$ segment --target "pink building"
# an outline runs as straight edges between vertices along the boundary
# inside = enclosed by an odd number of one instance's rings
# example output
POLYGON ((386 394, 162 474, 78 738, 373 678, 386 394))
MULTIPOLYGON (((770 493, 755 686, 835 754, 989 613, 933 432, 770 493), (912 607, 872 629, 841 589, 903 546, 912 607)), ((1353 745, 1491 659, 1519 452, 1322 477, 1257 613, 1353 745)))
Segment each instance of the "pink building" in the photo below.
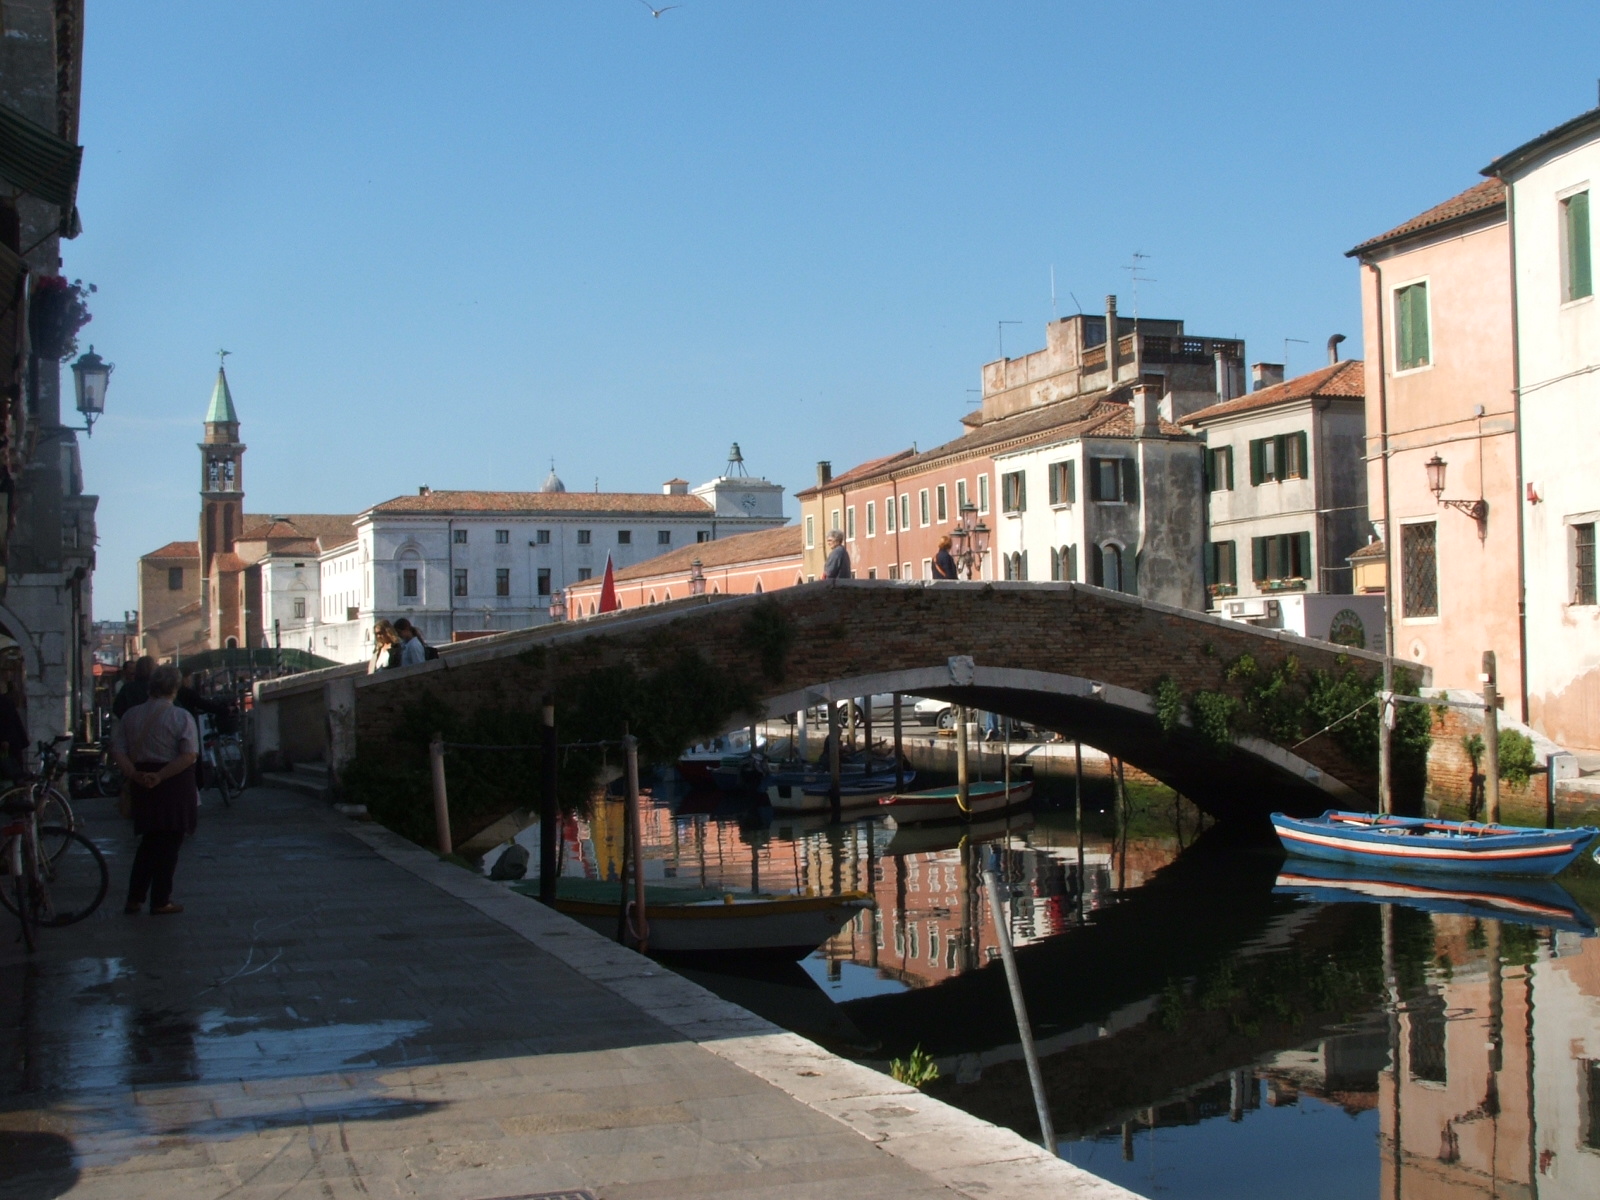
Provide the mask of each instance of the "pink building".
MULTIPOLYGON (((689 545, 614 573, 619 608, 641 607, 699 594, 757 594, 803 582, 800 526, 791 525, 689 545)), ((603 575, 569 587, 566 596, 569 620, 598 614, 603 575)))

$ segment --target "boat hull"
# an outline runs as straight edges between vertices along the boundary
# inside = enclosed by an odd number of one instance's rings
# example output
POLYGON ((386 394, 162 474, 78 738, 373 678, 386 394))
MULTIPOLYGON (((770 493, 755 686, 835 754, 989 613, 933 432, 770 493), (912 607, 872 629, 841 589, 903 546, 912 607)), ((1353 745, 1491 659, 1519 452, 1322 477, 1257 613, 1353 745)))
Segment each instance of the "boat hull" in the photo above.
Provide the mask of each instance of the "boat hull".
POLYGON ((1481 874, 1551 878, 1568 866, 1600 832, 1590 827, 1556 830, 1506 826, 1491 827, 1411 818, 1377 817, 1331 810, 1318 818, 1296 819, 1277 812, 1271 816, 1272 824, 1284 848, 1290 855, 1328 862, 1441 874, 1481 874))
POLYGON ((1033 785, 1030 780, 1010 784, 1009 791, 1003 783, 979 783, 969 785, 968 806, 963 810, 957 797, 958 788, 953 787, 939 788, 887 797, 878 803, 879 814, 892 817, 898 825, 915 824, 951 820, 973 820, 1027 805, 1033 798, 1033 785))
MULTIPOLYGON (((865 895, 852 894, 833 897, 779 897, 768 900, 703 903, 646 908, 650 951, 652 955, 715 958, 727 956, 753 956, 792 961, 803 958, 841 930, 861 912, 873 908, 875 903, 865 895)), ((558 899, 554 908, 608 938, 616 937, 619 912, 614 904, 558 899)))

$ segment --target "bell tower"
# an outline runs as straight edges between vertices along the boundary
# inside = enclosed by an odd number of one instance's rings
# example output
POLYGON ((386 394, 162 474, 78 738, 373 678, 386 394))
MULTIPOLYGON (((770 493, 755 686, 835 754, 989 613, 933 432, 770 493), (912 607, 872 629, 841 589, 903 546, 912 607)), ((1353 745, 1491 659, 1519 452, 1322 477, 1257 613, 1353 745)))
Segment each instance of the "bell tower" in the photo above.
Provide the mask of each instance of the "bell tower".
MULTIPOLYGON (((223 362, 219 367, 204 425, 204 439, 199 445, 202 471, 199 540, 199 560, 202 579, 202 598, 208 617, 212 616, 213 579, 217 572, 216 556, 233 552, 243 521, 242 455, 247 447, 239 441, 239 419, 233 403, 223 362)), ((223 350, 218 357, 225 359, 227 352, 223 350)))

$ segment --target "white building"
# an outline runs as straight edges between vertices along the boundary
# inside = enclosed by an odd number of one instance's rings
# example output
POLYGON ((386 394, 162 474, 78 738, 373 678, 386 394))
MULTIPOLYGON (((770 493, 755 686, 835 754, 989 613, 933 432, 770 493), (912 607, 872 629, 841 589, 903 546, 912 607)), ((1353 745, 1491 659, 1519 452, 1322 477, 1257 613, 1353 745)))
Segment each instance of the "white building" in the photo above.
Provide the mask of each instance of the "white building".
POLYGON ((1101 402, 1046 443, 994 454, 999 504, 992 539, 1001 578, 1086 582, 1175 606, 1198 609, 1204 606, 1201 562, 1203 538, 1202 446, 1198 439, 1159 417, 1160 394, 1154 387, 1136 387, 1133 403, 1101 402))
POLYGON ((343 662, 360 661, 372 653, 372 629, 377 619, 408 618, 431 644, 449 643, 457 633, 524 628, 552 620, 552 605, 571 584, 603 575, 608 556, 618 570, 686 545, 784 525, 782 486, 742 474, 736 448, 727 474, 692 490, 683 480, 670 480, 659 493, 568 492, 553 471, 540 492, 437 491, 427 488, 377 505, 354 518, 354 539, 327 549, 318 559, 316 626, 307 631, 319 656, 343 662))
POLYGON ((1529 722, 1552 739, 1575 748, 1600 749, 1600 608, 1596 575, 1596 531, 1600 518, 1600 470, 1596 470, 1600 433, 1600 312, 1595 302, 1590 194, 1600 178, 1600 109, 1590 111, 1504 155, 1484 170, 1506 182, 1512 241, 1515 378, 1522 502, 1525 667, 1529 722))

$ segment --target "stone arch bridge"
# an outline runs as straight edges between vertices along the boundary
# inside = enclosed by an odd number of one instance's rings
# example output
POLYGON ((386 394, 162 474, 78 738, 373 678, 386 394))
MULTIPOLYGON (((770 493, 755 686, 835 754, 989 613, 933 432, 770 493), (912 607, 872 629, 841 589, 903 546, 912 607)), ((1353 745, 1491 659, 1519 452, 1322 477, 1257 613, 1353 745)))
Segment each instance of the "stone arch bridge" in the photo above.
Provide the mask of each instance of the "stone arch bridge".
POLYGON ((574 622, 506 633, 445 647, 433 662, 366 675, 364 664, 328 669, 258 684, 258 748, 270 761, 325 761, 337 771, 358 745, 381 754, 405 705, 424 689, 443 702, 470 712, 490 694, 534 710, 545 692, 588 670, 626 663, 647 674, 668 653, 691 648, 711 664, 750 683, 759 711, 738 715, 734 724, 785 714, 826 700, 898 691, 957 701, 1077 738, 1149 773, 1221 818, 1258 818, 1276 808, 1314 812, 1330 806, 1369 807, 1376 790, 1375 764, 1354 761, 1326 734, 1292 748, 1258 736, 1238 735, 1226 755, 1196 734, 1186 714, 1178 728, 1162 728, 1154 693, 1159 681, 1169 677, 1186 697, 1201 691, 1239 693, 1227 667, 1247 653, 1266 671, 1294 655, 1303 669, 1378 674, 1380 656, 1157 604, 1080 583, 945 583, 926 585, 862 580, 803 585, 758 596, 706 596, 574 622))

